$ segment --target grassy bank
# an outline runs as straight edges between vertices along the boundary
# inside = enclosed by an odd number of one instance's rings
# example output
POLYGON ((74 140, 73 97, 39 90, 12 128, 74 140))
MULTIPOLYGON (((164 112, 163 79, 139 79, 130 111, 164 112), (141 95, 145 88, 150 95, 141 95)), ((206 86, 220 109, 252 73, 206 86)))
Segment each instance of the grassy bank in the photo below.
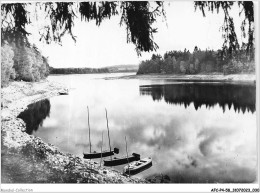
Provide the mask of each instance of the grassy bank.
POLYGON ((140 179, 127 177, 121 174, 121 173, 110 168, 100 167, 99 163, 88 161, 68 153, 61 152, 58 148, 50 144, 45 143, 42 139, 28 134, 26 132, 25 124, 22 119, 17 118, 17 115, 26 109, 29 104, 50 97, 68 93, 68 89, 59 84, 47 81, 36 82, 38 83, 18 82, 12 82, 8 87, 1 90, 1 169, 2 167, 1 177, 2 183, 147 183, 147 181, 140 179))

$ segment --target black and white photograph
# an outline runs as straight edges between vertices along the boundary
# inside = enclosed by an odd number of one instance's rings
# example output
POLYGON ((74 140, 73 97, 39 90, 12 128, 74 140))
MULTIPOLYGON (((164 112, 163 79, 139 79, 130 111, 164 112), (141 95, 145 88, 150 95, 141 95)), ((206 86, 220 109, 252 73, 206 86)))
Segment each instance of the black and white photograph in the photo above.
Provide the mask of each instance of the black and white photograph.
MULTIPOLYGON (((82 191, 109 191, 104 184, 125 184, 125 188, 119 185, 112 186, 123 191, 161 191, 160 187, 153 189, 152 183, 161 187, 165 184, 186 186, 182 191, 195 191, 192 185, 206 185, 203 191, 214 192, 259 192, 258 161, 258 124, 257 89, 259 81, 258 73, 259 35, 257 23, 259 24, 258 1, 55 1, 17 1, 1 1, 1 192, 34 192, 43 191, 50 184, 68 184, 74 189, 62 187, 54 191, 65 192, 71 190, 76 192, 82 187, 86 187, 82 191), (97 184, 92 189, 88 189, 88 184, 97 184), (134 184, 143 184, 141 190, 134 184)), ((177 192, 182 190, 172 188, 167 191, 177 192)))

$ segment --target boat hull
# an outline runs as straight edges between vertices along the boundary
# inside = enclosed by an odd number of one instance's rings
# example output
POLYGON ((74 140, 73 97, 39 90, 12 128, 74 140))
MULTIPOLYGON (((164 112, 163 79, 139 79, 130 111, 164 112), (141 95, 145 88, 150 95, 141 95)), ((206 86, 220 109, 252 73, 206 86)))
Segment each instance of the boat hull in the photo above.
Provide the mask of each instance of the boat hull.
MULTIPOLYGON (((132 167, 128 168, 128 166, 125 166, 124 169, 124 173, 127 174, 134 175, 139 173, 151 167, 152 165, 152 159, 150 159, 145 162, 147 163, 144 163, 137 167, 133 167, 132 169, 132 167)), ((141 161, 141 160, 134 163, 130 164, 130 166, 132 166, 136 164, 136 163, 141 161)))
MULTIPOLYGON (((109 160, 104 160, 104 166, 114 166, 126 164, 131 162, 140 160, 140 155, 138 156, 132 156, 127 158, 127 157, 117 159, 109 160)), ((137 153, 136 155, 138 155, 137 153)))
POLYGON ((114 148, 114 151, 107 151, 100 153, 83 153, 83 158, 86 159, 95 159, 103 157, 106 157, 114 155, 114 153, 118 154, 119 153, 119 149, 118 148, 114 148))
POLYGON ((84 155, 83 158, 86 159, 94 159, 98 158, 111 156, 114 155, 114 152, 104 152, 102 153, 97 153, 83 154, 84 155))

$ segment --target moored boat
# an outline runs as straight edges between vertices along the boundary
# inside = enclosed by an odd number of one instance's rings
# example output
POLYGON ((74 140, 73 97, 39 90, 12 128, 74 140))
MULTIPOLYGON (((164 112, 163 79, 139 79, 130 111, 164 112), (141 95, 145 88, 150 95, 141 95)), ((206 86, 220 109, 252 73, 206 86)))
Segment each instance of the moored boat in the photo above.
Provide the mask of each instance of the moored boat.
POLYGON ((136 161, 124 167, 124 172, 125 174, 129 174, 134 175, 143 171, 151 167, 152 165, 152 158, 148 157, 149 158, 144 158, 138 161, 136 161))
POLYGON ((127 157, 129 158, 125 157, 119 158, 115 158, 112 160, 104 160, 104 166, 115 166, 129 163, 131 162, 140 160, 140 155, 135 153, 133 153, 132 156, 127 157))
POLYGON ((111 156, 115 154, 118 154, 119 153, 119 149, 118 148, 114 148, 114 150, 112 151, 103 151, 102 153, 100 152, 84 153, 83 154, 83 158, 86 159, 94 159, 98 158, 111 156))

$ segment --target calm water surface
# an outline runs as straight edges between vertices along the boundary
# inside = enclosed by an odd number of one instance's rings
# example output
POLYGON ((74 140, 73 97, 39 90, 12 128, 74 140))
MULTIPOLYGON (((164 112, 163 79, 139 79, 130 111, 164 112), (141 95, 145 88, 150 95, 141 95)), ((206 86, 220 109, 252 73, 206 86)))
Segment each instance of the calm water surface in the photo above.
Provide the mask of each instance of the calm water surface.
MULTIPOLYGON (((123 74, 93 74, 91 75, 75 75, 49 76, 49 80, 63 83, 69 86, 71 90, 69 95, 59 96, 44 100, 29 106, 29 110, 18 115, 27 121, 27 132, 41 138, 45 141, 55 145, 65 152, 69 152, 79 156, 84 152, 88 152, 89 148, 87 116, 87 105, 90 110, 90 118, 92 150, 99 151, 101 146, 101 135, 104 130, 103 150, 109 148, 106 125, 105 108, 107 108, 109 121, 111 145, 120 149, 119 157, 126 155, 124 137, 127 137, 129 153, 135 152, 141 154, 141 157, 153 157, 153 167, 137 175, 139 177, 146 177, 151 178, 159 174, 167 175, 173 183, 199 183, 221 182, 225 183, 234 182, 251 182, 255 180, 257 159, 256 152, 256 138, 255 85, 209 83, 187 83, 162 80, 151 81, 147 80, 126 80, 122 79, 106 80, 102 78, 109 76, 118 76, 123 74)), ((122 170, 123 166, 115 168, 122 170)))

